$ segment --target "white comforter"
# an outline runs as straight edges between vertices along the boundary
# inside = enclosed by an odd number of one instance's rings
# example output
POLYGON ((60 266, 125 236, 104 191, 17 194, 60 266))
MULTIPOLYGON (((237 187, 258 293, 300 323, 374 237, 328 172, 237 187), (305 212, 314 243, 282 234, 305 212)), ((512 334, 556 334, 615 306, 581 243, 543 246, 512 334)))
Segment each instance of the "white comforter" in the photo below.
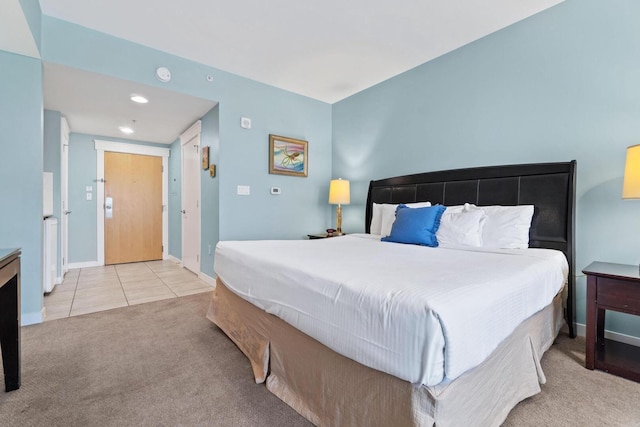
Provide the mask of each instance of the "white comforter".
POLYGON ((566 282, 568 269, 566 258, 560 251, 540 249, 510 250, 468 250, 436 248, 381 242, 378 236, 350 235, 337 238, 303 241, 227 241, 218 243, 215 255, 215 270, 218 277, 236 294, 283 320, 337 352, 358 362, 415 384, 434 385, 446 380, 451 380, 481 363, 518 324, 550 303, 566 282))

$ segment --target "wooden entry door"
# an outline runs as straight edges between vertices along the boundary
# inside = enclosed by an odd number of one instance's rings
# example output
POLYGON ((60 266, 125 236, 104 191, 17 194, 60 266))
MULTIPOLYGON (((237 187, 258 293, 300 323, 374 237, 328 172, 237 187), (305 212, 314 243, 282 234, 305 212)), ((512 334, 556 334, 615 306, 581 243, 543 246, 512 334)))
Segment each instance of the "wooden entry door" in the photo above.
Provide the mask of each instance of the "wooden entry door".
POLYGON ((105 152, 104 158, 105 178, 105 265, 162 259, 162 157, 110 152, 105 152))

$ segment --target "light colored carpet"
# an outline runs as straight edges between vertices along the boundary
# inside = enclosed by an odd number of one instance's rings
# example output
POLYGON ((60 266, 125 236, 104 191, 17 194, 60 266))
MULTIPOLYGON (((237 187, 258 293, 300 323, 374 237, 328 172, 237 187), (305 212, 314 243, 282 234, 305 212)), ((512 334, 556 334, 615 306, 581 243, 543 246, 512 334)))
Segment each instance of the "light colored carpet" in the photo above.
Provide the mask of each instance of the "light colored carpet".
POLYGON ((310 424, 261 385, 255 384, 249 364, 232 342, 214 325, 205 318, 210 294, 188 296, 51 321, 22 328, 22 385, 19 390, 8 393, 0 392, 0 426, 301 426, 310 424))
MULTIPOLYGON (((52 321, 22 328, 22 388, 12 393, 0 392, 0 426, 310 426, 308 422, 260 385, 255 384, 248 361, 225 335, 205 318, 209 295, 201 294, 52 321)), ((560 336, 542 362, 548 380, 541 393, 519 404, 510 414, 504 426, 618 426, 630 427, 640 426, 640 384, 603 373, 584 369, 584 341, 560 336)))
POLYGON ((538 427, 543 426, 566 427, 596 427, 601 426, 624 427, 640 427, 640 384, 600 371, 590 371, 585 368, 585 340, 581 337, 570 339, 567 335, 561 334, 542 360, 542 367, 547 379, 547 383, 541 386, 542 392, 522 402, 512 410, 503 427, 538 427))

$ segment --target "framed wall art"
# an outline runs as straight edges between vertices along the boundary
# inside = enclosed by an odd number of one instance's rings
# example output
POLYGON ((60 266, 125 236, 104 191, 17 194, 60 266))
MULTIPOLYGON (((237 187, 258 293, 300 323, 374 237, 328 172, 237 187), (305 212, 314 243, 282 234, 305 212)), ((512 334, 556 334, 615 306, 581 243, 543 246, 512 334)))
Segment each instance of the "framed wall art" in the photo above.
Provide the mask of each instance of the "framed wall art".
POLYGON ((308 141, 274 135, 269 135, 269 174, 278 174, 294 176, 307 177, 308 171, 308 141))
POLYGON ((208 170, 209 168, 209 154, 210 148, 209 146, 205 146, 203 147, 202 148, 202 169, 204 170, 208 170))

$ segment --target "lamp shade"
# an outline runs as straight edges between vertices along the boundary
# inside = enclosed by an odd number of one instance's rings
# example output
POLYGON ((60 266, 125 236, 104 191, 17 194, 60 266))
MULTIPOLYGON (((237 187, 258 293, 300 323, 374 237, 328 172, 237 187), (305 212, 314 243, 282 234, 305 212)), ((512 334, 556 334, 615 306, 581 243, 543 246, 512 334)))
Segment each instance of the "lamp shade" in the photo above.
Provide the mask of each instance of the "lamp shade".
POLYGON ((622 199, 636 199, 640 198, 640 145, 627 147, 625 170, 624 175, 622 199))
POLYGON ((329 198, 329 204, 350 204, 350 183, 348 180, 336 179, 330 181, 329 198))

